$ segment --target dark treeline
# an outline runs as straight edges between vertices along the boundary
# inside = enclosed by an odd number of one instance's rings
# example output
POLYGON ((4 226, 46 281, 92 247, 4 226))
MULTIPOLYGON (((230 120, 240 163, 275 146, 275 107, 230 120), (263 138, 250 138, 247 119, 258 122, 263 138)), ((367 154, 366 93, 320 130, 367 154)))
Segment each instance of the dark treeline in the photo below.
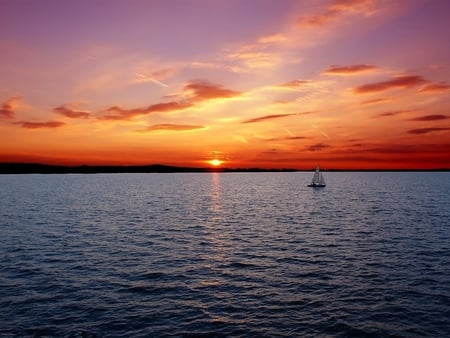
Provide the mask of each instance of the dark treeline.
MULTIPOLYGON (((307 171, 314 171, 314 168, 306 170, 292 169, 288 168, 278 169, 246 168, 209 168, 181 167, 157 164, 137 166, 107 166, 85 165, 75 166, 53 165, 34 163, 0 163, 0 174, 85 174, 108 173, 167 173, 224 172, 284 172, 307 171)), ((322 171, 329 172, 373 172, 371 171, 386 172, 423 171, 450 171, 450 168, 441 168, 422 170, 424 169, 334 169, 330 168, 322 171)))
POLYGON ((251 172, 296 171, 296 169, 271 169, 249 168, 239 168, 235 169, 223 168, 207 168, 181 167, 155 164, 151 165, 133 166, 103 166, 87 165, 75 166, 53 165, 33 163, 0 163, 0 174, 68 174, 72 173, 77 174, 114 173, 166 173, 199 172, 251 172))

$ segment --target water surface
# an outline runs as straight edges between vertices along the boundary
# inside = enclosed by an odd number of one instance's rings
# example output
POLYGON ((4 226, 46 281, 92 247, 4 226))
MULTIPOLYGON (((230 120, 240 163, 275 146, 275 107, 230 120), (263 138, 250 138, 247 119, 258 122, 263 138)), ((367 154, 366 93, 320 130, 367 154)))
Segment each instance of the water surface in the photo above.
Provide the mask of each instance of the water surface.
POLYGON ((153 336, 187 337, 202 336, 264 337, 351 336, 444 337, 450 334, 450 173, 325 173, 327 187, 322 189, 307 188, 313 173, 100 174, 96 175, 0 175, 0 336, 92 337, 153 336))

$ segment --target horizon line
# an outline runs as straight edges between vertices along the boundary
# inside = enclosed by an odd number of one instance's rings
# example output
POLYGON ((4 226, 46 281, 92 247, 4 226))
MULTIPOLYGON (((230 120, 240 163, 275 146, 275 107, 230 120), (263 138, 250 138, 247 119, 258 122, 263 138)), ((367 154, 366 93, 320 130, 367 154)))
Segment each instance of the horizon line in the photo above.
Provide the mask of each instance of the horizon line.
MULTIPOLYGON (((272 168, 250 167, 243 168, 241 167, 232 168, 228 167, 201 167, 179 166, 162 164, 122 165, 89 165, 85 164, 77 165, 51 164, 35 162, 0 162, 0 174, 59 174, 63 174, 78 173, 82 174, 101 173, 163 173, 206 172, 282 172, 310 172, 315 170, 315 168, 272 168)), ((330 168, 324 170, 322 166, 321 171, 326 172, 449 172, 450 168, 441 167, 431 168, 335 168, 330 168)))

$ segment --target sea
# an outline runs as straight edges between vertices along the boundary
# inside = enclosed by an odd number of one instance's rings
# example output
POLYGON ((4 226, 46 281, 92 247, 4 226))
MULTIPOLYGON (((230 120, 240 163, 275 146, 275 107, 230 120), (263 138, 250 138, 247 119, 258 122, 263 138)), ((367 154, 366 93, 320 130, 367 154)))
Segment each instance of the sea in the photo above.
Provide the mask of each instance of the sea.
POLYGON ((313 172, 289 172, 249 173, 191 173, 0 175, 0 337, 450 337, 450 172, 324 172, 326 188, 308 188, 313 172))

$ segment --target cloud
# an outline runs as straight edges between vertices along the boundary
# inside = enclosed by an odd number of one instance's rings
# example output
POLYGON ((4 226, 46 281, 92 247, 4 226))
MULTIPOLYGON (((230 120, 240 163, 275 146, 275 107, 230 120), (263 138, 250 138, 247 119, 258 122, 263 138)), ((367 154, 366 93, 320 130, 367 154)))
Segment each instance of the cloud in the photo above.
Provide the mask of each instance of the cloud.
POLYGON ((409 110, 401 110, 397 111, 392 111, 380 113, 372 117, 375 118, 386 117, 395 116, 397 115, 407 113, 412 111, 409 110))
POLYGON ((450 116, 446 115, 436 114, 434 115, 428 115, 417 117, 418 118, 409 119, 409 121, 432 121, 441 120, 450 119, 450 116))
POLYGON ((342 66, 332 65, 321 74, 330 75, 352 75, 361 73, 375 70, 377 68, 375 65, 367 64, 356 64, 358 65, 342 66))
MULTIPOLYGON (((237 51, 229 53, 226 57, 230 60, 237 61, 242 64, 247 68, 266 68, 271 66, 276 63, 276 58, 275 54, 270 53, 255 49, 251 50, 247 50, 251 47, 247 47, 237 51)), ((254 48, 254 46, 250 46, 254 48)))
POLYGON ((372 99, 364 101, 361 102, 362 105, 366 105, 378 103, 387 101, 390 99, 388 98, 374 98, 376 99, 372 99))
POLYGON ((328 24, 336 20, 340 17, 347 15, 359 15, 368 16, 372 15, 375 11, 374 7, 375 1, 373 0, 335 0, 332 1, 318 13, 307 17, 303 17, 298 20, 299 24, 314 27, 320 27, 328 24))
POLYGON ((188 131, 201 129, 205 129, 205 126, 199 125, 194 125, 174 124, 158 124, 150 126, 142 130, 139 131, 143 132, 147 132, 163 130, 178 131, 188 131))
POLYGON ((283 42, 287 40, 287 39, 288 38, 281 34, 274 34, 270 35, 267 35, 262 37, 258 39, 258 42, 263 44, 270 43, 276 43, 283 42))
POLYGON ((271 141, 269 142, 278 141, 284 141, 282 140, 290 141, 301 140, 308 139, 308 137, 302 136, 286 136, 288 137, 284 137, 274 138, 266 139, 266 141, 271 141))
POLYGON ((214 99, 222 98, 229 98, 241 95, 241 92, 231 90, 219 85, 210 83, 202 80, 195 81, 191 81, 184 85, 182 95, 176 94, 173 98, 181 98, 179 100, 157 103, 146 107, 140 108, 126 109, 119 106, 112 106, 106 110, 106 114, 101 117, 101 119, 112 120, 127 120, 140 115, 146 115, 157 112, 165 112, 178 111, 192 107, 201 102, 214 99))
POLYGON ((241 95, 243 93, 224 88, 221 85, 213 84, 207 81, 202 80, 198 80, 187 83, 184 87, 184 91, 190 96, 190 101, 199 102, 212 99, 221 98, 229 98, 241 95))
POLYGON ((176 111, 186 109, 193 106, 193 103, 186 101, 180 101, 182 102, 174 101, 169 101, 171 102, 166 102, 154 104, 144 108, 125 109, 119 106, 113 106, 107 109, 107 114, 101 117, 101 119, 112 120, 127 120, 140 115, 145 115, 150 114, 156 112, 165 112, 176 111))
POLYGON ((21 98, 20 96, 15 96, 6 100, 0 107, 0 118, 13 118, 15 114, 14 110, 21 98))
POLYGON ((33 122, 24 121, 20 122, 15 122, 23 128, 30 129, 49 128, 57 128, 65 125, 65 123, 63 122, 58 121, 40 122, 33 122))
POLYGON ((450 128, 444 128, 434 127, 436 128, 431 127, 430 128, 426 128, 414 129, 408 131, 408 133, 418 135, 431 133, 441 131, 446 131, 450 130, 450 128))
POLYGON ((253 123, 260 122, 268 120, 277 119, 295 115, 297 115, 297 113, 291 113, 289 114, 280 114, 268 115, 260 117, 247 120, 246 120, 240 123, 253 123))
POLYGON ((168 87, 168 85, 162 81, 170 77, 176 72, 176 68, 172 68, 168 67, 170 68, 165 68, 150 72, 149 74, 145 72, 136 73, 135 76, 136 74, 135 82, 141 83, 146 82, 152 82, 159 85, 163 87, 168 87))
POLYGON ((431 83, 426 85, 417 92, 426 93, 439 93, 444 92, 450 89, 450 85, 443 83, 433 84, 431 83))
POLYGON ((63 105, 62 105, 53 109, 53 111, 64 116, 71 118, 75 118, 86 119, 90 117, 90 113, 89 112, 79 111, 67 107, 63 105))
POLYGON ((413 75, 401 75, 403 76, 398 76, 391 80, 366 84, 354 88, 354 92, 361 94, 368 93, 379 92, 395 88, 407 88, 416 86, 427 82, 422 77, 413 75))
POLYGON ((297 79, 298 80, 294 80, 283 83, 279 85, 278 86, 278 87, 294 89, 298 88, 302 86, 310 83, 312 81, 307 80, 303 80, 297 79))
POLYGON ((311 145, 306 147, 305 150, 313 152, 316 151, 320 151, 326 148, 329 148, 330 146, 326 144, 322 143, 316 143, 318 144, 311 145))

